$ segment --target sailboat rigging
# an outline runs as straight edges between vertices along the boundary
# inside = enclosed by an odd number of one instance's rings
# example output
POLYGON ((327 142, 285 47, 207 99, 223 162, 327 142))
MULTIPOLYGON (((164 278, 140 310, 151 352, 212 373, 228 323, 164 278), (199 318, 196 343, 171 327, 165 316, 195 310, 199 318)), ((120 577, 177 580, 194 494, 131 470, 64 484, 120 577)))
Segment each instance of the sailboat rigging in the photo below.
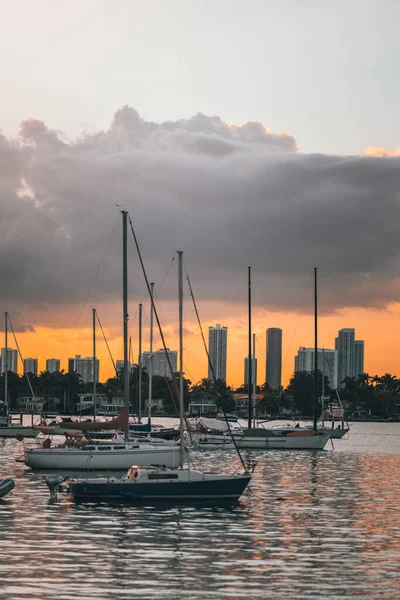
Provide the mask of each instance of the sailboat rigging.
MULTIPOLYGON (((179 368, 180 448, 179 469, 141 468, 134 466, 129 470, 127 476, 121 479, 113 478, 94 479, 69 482, 68 489, 73 499, 80 501, 106 500, 135 501, 146 499, 157 500, 234 500, 239 498, 250 481, 251 476, 248 472, 238 475, 211 473, 204 473, 184 466, 185 453, 184 448, 183 365, 183 306, 182 251, 178 251, 179 265, 179 286, 178 290, 179 312, 179 349, 180 353, 179 368)), ((155 309, 156 318, 159 324, 157 312, 155 309)))
MULTIPOLYGON (((127 418, 124 424, 124 443, 118 440, 113 443, 109 441, 105 444, 84 441, 82 445, 72 447, 70 446, 32 448, 25 450, 25 463, 32 468, 43 469, 104 470, 127 470, 132 464, 143 465, 153 464, 171 467, 176 467, 179 463, 178 450, 173 446, 151 444, 147 440, 143 442, 129 442, 129 423, 127 418)), ((123 231, 123 327, 124 353, 124 413, 129 416, 129 380, 128 357, 128 289, 127 266, 127 211, 121 211, 122 215, 123 231)))
MULTIPOLYGON (((5 341, 4 356, 5 364, 3 365, 4 379, 4 397, 3 416, 0 416, 0 438, 22 436, 32 438, 36 437, 38 433, 33 427, 33 413, 32 416, 32 422, 31 426, 24 426, 22 423, 22 413, 20 416, 20 423, 13 423, 11 419, 10 410, 10 402, 8 384, 9 361, 10 349, 8 346, 8 325, 10 325, 19 354, 22 360, 22 358, 12 325, 10 318, 9 313, 5 311, 4 315, 5 325, 5 341)), ((29 375, 27 373, 27 379, 34 401, 35 399, 35 395, 33 391, 29 375)))

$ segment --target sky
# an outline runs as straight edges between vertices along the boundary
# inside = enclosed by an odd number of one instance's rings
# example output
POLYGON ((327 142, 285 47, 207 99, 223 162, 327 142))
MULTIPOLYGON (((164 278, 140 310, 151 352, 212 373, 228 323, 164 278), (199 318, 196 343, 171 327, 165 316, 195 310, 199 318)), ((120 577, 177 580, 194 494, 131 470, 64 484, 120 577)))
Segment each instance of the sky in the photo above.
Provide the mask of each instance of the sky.
MULTIPOLYGON (((43 369, 45 357, 60 357, 65 369, 67 356, 91 354, 91 307, 96 306, 115 358, 121 358, 121 221, 118 204, 129 210, 141 246, 149 278, 155 282, 169 348, 177 348, 176 250, 182 248, 204 327, 218 323, 228 326, 228 383, 243 383, 243 359, 247 352, 247 266, 253 266, 253 329, 257 335, 260 381, 265 373, 265 329, 282 326, 284 384, 289 380, 297 347, 313 345, 311 277, 314 265, 319 269, 320 345, 332 349, 338 328, 355 326, 357 339, 364 339, 367 372, 400 374, 397 363, 400 238, 399 234, 400 132, 397 124, 400 91, 397 73, 399 3, 391 0, 324 3, 298 0, 262 1, 91 1, 66 3, 43 0, 0 0, 0 83, 2 94, 0 106, 0 311, 9 311, 24 357, 38 356, 43 369)), ((193 382, 205 375, 207 364, 187 289, 185 293, 185 371, 193 382)), ((129 251, 131 336, 137 354, 137 304, 147 296, 131 239, 129 251)), ((100 342, 101 378, 112 375, 112 364, 100 342)))

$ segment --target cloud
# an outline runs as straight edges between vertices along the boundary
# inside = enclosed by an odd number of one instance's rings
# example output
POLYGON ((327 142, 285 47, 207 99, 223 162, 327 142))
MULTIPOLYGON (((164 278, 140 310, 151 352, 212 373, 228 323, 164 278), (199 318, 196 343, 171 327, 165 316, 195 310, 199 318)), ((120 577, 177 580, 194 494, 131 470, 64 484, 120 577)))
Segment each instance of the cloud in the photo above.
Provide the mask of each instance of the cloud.
MULTIPOLYGON (((11 312, 10 306, 23 313, 25 321, 36 310, 37 320, 57 322, 65 328, 86 298, 109 306, 121 296, 121 245, 118 203, 130 211, 150 278, 160 285, 175 250, 183 248, 198 302, 247 302, 247 265, 253 265, 253 302, 266 310, 298 310, 314 266, 319 266, 321 309, 328 311, 354 306, 382 307, 400 299, 400 237, 397 230, 400 217, 400 157, 385 161, 373 156, 330 156, 298 153, 296 140, 289 134, 274 134, 259 123, 250 121, 240 126, 200 114, 186 120, 170 121, 159 124, 143 119, 135 109, 126 106, 117 111, 108 130, 84 135, 70 142, 61 133, 48 129, 42 120, 28 119, 22 123, 20 137, 11 140, 0 135, 0 274, 1 280, 0 307, 11 312)), ((131 238, 129 242, 130 295, 135 303, 147 295, 131 238)), ((159 297, 170 300, 176 297, 176 279, 169 274, 159 297)))
POLYGON ((400 147, 396 148, 394 152, 390 152, 382 148, 374 146, 370 146, 365 150, 364 155, 366 156, 385 157, 400 156, 400 147))

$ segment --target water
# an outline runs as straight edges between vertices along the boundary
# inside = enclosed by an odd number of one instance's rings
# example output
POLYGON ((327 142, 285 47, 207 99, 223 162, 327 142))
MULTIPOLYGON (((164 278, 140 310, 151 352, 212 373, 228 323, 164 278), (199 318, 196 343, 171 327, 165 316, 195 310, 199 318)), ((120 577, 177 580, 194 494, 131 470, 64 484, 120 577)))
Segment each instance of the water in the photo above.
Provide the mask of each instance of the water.
MULTIPOLYGON (((141 598, 240 599, 275 598, 400 598, 400 424, 355 423, 348 439, 334 442, 336 448, 314 453, 296 451, 274 451, 243 453, 258 461, 250 491, 234 506, 141 506, 73 505, 63 493, 56 504, 50 506, 43 474, 32 473, 23 464, 13 462, 21 453, 21 444, 15 440, 0 440, 0 477, 13 476, 17 484, 12 496, 0 501, 0 599, 55 599, 62 600, 94 598, 98 600, 141 598)), ((194 462, 207 468, 234 469, 239 463, 233 451, 215 451, 203 456, 194 454, 194 462)))

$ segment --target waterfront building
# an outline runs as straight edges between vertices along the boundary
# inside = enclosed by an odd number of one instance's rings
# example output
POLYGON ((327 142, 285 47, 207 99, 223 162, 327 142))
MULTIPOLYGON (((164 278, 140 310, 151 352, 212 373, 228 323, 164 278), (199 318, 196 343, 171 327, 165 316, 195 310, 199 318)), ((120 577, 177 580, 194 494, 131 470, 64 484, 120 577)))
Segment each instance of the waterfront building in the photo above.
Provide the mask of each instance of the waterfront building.
POLYGON ((272 390, 280 391, 281 387, 282 354, 282 329, 278 328, 269 328, 266 332, 266 382, 268 383, 272 390))
MULTIPOLYGON (((76 355, 75 358, 69 358, 68 361, 69 368, 69 372, 77 372, 81 376, 83 383, 93 382, 93 357, 88 357, 84 358, 79 355, 76 355)), ((96 382, 99 383, 99 359, 96 359, 96 382)))
POLYGON ((335 340, 335 348, 338 354, 337 385, 338 388, 343 387, 343 382, 347 376, 355 378, 363 372, 364 372, 364 342, 360 340, 355 340, 355 332, 354 328, 344 328, 338 331, 338 336, 335 340))
MULTIPOLYGON (((324 349, 318 348, 317 353, 317 369, 325 374, 324 375, 329 381, 329 385, 332 389, 336 387, 337 375, 337 352, 332 349, 324 349)), ((294 371, 301 371, 314 372, 315 363, 314 361, 315 353, 314 348, 300 347, 297 355, 295 358, 294 371)))
POLYGON ((209 340, 208 349, 212 370, 209 364, 208 366, 208 379, 212 381, 214 380, 212 369, 213 369, 215 378, 226 382, 227 352, 227 336, 228 328, 217 323, 215 327, 209 326, 209 340))
POLYGON ((7 364, 7 370, 16 373, 18 372, 18 352, 16 349, 8 348, 1 348, 1 373, 4 373, 6 369, 7 364))
POLYGON ((60 372, 60 359, 52 358, 48 359, 46 359, 46 371, 50 373, 59 372, 60 372))
MULTIPOLYGON (((171 379, 171 374, 167 358, 164 349, 160 349, 152 352, 148 351, 143 352, 141 356, 142 362, 142 368, 145 368, 149 374, 150 360, 152 361, 152 375, 155 376, 166 377, 171 379)), ((177 372, 177 351, 167 349, 166 350, 174 373, 177 372)))
MULTIPOLYGON (((254 385, 257 386, 257 358, 254 358, 252 354, 251 359, 252 379, 254 385)), ((249 359, 247 355, 244 360, 244 385, 246 386, 248 385, 249 367, 249 359)))
POLYGON ((23 369, 24 375, 28 373, 29 373, 33 374, 37 376, 38 372, 38 359, 36 358, 25 358, 23 362, 23 369))

